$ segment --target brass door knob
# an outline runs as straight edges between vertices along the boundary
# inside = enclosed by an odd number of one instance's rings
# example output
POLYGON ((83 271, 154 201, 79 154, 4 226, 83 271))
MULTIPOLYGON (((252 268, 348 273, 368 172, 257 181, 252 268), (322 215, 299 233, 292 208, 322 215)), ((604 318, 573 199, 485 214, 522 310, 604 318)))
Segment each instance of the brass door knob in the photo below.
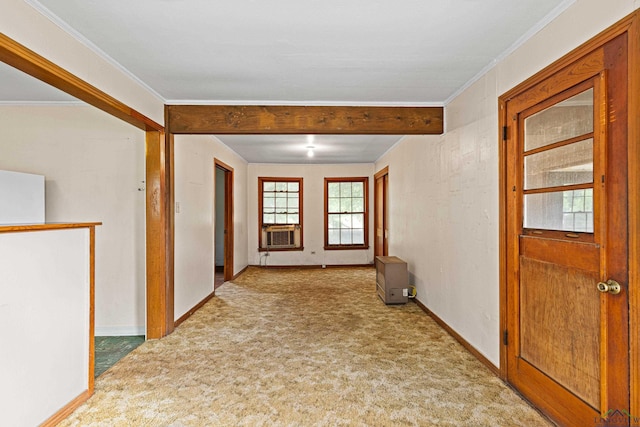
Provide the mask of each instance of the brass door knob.
POLYGON ((621 287, 619 283, 614 280, 610 279, 605 282, 599 282, 597 285, 598 290, 603 293, 618 294, 620 293, 621 289, 621 287))

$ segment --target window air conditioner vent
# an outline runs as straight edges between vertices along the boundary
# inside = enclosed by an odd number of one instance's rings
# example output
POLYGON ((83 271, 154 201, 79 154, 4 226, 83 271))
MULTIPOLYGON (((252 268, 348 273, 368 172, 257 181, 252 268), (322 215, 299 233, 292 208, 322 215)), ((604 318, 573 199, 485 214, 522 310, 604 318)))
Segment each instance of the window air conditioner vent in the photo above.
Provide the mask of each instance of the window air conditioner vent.
POLYGON ((263 239, 262 243, 264 248, 295 248, 299 246, 299 235, 300 227, 295 225, 272 225, 264 228, 263 235, 263 239))

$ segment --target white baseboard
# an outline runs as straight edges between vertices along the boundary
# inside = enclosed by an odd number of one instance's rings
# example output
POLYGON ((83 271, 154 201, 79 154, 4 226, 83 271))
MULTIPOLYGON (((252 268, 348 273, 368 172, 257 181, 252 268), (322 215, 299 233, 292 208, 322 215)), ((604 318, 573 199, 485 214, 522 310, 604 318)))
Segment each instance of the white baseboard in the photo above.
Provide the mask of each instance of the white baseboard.
POLYGON ((105 327, 95 327, 95 336, 135 336, 146 335, 144 326, 109 326, 105 327))

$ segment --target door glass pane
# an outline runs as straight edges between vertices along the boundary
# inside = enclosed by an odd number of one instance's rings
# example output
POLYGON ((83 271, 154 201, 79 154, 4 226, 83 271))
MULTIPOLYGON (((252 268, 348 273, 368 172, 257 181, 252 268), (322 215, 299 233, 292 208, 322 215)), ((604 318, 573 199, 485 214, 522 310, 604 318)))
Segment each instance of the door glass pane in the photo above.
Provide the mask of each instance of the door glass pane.
POLYGON ((593 139, 591 138, 579 142, 529 155, 524 157, 525 167, 525 189, 532 189, 593 182, 593 139))
POLYGON ((529 228, 592 233, 594 229, 593 220, 593 189, 585 189, 583 190, 572 190, 560 192, 529 194, 524 196, 524 227, 529 228))
POLYGON ((525 119, 524 123, 525 131, 525 152, 530 150, 585 134, 593 132, 593 89, 589 89, 583 92, 552 106, 525 119))

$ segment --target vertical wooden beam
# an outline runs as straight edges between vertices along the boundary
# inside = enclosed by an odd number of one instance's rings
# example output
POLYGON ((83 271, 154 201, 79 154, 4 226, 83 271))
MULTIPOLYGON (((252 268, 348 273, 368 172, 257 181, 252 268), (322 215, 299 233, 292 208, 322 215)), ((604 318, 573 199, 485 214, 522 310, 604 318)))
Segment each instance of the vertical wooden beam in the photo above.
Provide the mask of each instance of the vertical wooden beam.
POLYGON ((89 271, 90 275, 89 300, 90 304, 89 325, 89 361, 88 384, 88 394, 93 396, 95 385, 95 226, 93 225, 88 227, 89 233, 89 271))
POLYGON ((174 134, 166 132, 164 141, 166 157, 165 160, 165 177, 166 181, 165 192, 165 201, 166 217, 168 221, 165 232, 166 274, 165 278, 166 302, 164 314, 166 321, 166 335, 172 333, 175 327, 174 310, 174 293, 175 237, 175 175, 174 160, 175 156, 174 147, 174 134))
POLYGON ((147 324, 146 329, 147 339, 157 339, 165 336, 171 331, 173 324, 172 301, 169 305, 169 297, 172 293, 172 280, 170 287, 168 279, 170 270, 168 248, 169 225, 167 196, 168 186, 167 163, 168 157, 164 132, 156 131, 146 131, 146 148, 145 152, 146 162, 146 256, 147 282, 146 286, 147 296, 147 324), (171 316, 167 315, 171 307, 171 316))

